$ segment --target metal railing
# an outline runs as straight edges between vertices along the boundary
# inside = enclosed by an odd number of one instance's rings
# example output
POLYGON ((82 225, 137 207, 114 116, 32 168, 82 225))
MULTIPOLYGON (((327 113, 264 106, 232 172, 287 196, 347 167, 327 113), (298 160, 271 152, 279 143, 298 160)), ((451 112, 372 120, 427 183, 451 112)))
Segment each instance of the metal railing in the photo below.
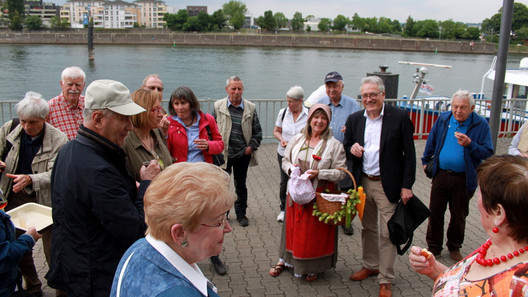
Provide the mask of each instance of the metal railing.
MULTIPOLYGON (((395 105, 408 110, 415 127, 414 135, 416 139, 426 139, 438 115, 442 112, 450 109, 450 98, 432 98, 419 98, 411 100, 393 99, 384 99, 387 103, 395 105)), ((502 120, 499 129, 499 137, 507 137, 515 135, 518 130, 528 119, 528 114, 526 110, 527 99, 505 99, 503 102, 502 120)), ((286 107, 286 100, 282 99, 255 99, 251 100, 256 106, 257 113, 262 127, 264 141, 270 142, 274 139, 273 132, 278 114, 280 109, 286 107)), ((16 116, 15 101, 0 101, 0 115, 2 124, 10 120, 16 116)), ((491 100, 475 99, 475 112, 484 117, 488 118, 490 113, 491 104, 491 100)), ((208 113, 212 113, 214 103, 217 99, 200 100, 202 111, 208 113)), ((167 106, 168 102, 164 100, 163 105, 167 106)))

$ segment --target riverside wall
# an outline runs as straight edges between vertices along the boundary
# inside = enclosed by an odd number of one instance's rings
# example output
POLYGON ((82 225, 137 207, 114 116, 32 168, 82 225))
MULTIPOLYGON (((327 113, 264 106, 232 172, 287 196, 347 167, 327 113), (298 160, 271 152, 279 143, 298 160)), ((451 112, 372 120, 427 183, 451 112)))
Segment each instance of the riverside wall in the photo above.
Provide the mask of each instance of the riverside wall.
MULTIPOLYGON (((453 53, 476 54, 497 54, 497 44, 481 42, 410 39, 395 38, 344 36, 281 35, 261 34, 199 34, 193 33, 187 34, 166 32, 162 33, 94 33, 94 45, 132 45, 136 44, 147 45, 164 45, 223 46, 242 46, 320 48, 375 50, 413 51, 430 52, 434 51, 453 53)), ((68 33, 32 32, 0 32, 0 44, 87 44, 87 33, 83 32, 68 33)))

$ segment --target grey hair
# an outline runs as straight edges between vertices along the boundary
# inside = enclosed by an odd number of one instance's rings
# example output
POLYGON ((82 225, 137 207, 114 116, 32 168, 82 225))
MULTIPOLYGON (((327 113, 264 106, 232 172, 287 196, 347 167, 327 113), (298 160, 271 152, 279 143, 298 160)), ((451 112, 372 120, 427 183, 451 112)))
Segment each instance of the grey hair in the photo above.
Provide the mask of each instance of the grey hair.
POLYGON ((286 94, 287 97, 293 99, 298 100, 302 100, 304 97, 304 91, 302 87, 298 86, 294 86, 290 88, 286 94))
POLYGON ((366 76, 368 77, 364 77, 361 82, 361 86, 364 84, 377 84, 380 92, 385 92, 385 88, 383 80, 380 77, 376 76, 366 76))
POLYGON ((146 82, 152 77, 159 79, 162 83, 163 86, 163 82, 158 74, 150 74, 146 76, 143 81, 142 86, 143 87, 147 86, 146 85, 146 82))
MULTIPOLYGON (((84 108, 83 111, 83 123, 85 126, 92 123, 92 117, 93 113, 101 109, 92 109, 84 108)), ((108 109, 102 109, 103 114, 104 118, 112 116, 114 113, 114 112, 108 109)))
POLYGON ((472 95, 466 90, 457 90, 453 95, 451 99, 451 106, 453 103, 453 101, 455 97, 459 97, 464 99, 467 98, 469 103, 470 108, 471 107, 475 105, 475 101, 472 95))
POLYGON ((46 100, 42 98, 42 95, 38 93, 30 91, 26 93, 24 98, 19 102, 15 105, 19 119, 24 119, 35 118, 45 119, 49 112, 49 106, 46 100))
POLYGON ((239 81, 243 83, 241 78, 237 76, 232 76, 228 78, 226 82, 226 86, 229 86, 230 82, 233 81, 239 81))
POLYGON ((61 81, 63 81, 67 78, 75 79, 78 78, 82 78, 84 82, 86 80, 86 76, 84 71, 79 67, 75 66, 71 66, 73 67, 68 67, 64 69, 61 75, 61 81))

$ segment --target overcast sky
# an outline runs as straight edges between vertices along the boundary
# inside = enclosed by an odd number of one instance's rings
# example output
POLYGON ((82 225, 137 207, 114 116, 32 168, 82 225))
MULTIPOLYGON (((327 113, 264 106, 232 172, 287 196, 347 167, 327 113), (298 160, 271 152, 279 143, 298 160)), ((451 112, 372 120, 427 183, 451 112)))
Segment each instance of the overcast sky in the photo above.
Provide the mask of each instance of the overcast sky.
MULTIPOLYGON (((479 23, 497 13, 504 2, 499 0, 335 0, 331 1, 313 0, 241 0, 246 4, 249 13, 256 17, 263 15, 265 11, 270 10, 274 13, 283 12, 287 18, 291 19, 296 11, 301 12, 303 16, 312 15, 320 17, 334 18, 340 14, 351 18, 356 12, 361 17, 386 17, 404 22, 409 15, 415 20, 433 19, 441 21, 450 19, 467 23, 479 23)), ((221 8, 222 4, 229 1, 215 0, 164 0, 166 4, 179 9, 186 8, 187 5, 207 5, 209 15, 221 8)), ((519 2, 528 6, 528 0, 514 1, 519 2)))

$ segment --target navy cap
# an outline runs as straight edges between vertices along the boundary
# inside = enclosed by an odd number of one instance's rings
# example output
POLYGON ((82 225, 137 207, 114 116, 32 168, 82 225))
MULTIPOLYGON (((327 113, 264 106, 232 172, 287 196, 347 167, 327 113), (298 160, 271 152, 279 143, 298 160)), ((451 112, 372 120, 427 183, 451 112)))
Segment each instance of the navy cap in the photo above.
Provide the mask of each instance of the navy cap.
POLYGON ((325 85, 328 82, 337 82, 341 80, 343 80, 343 78, 339 73, 334 71, 329 73, 325 76, 325 85))

